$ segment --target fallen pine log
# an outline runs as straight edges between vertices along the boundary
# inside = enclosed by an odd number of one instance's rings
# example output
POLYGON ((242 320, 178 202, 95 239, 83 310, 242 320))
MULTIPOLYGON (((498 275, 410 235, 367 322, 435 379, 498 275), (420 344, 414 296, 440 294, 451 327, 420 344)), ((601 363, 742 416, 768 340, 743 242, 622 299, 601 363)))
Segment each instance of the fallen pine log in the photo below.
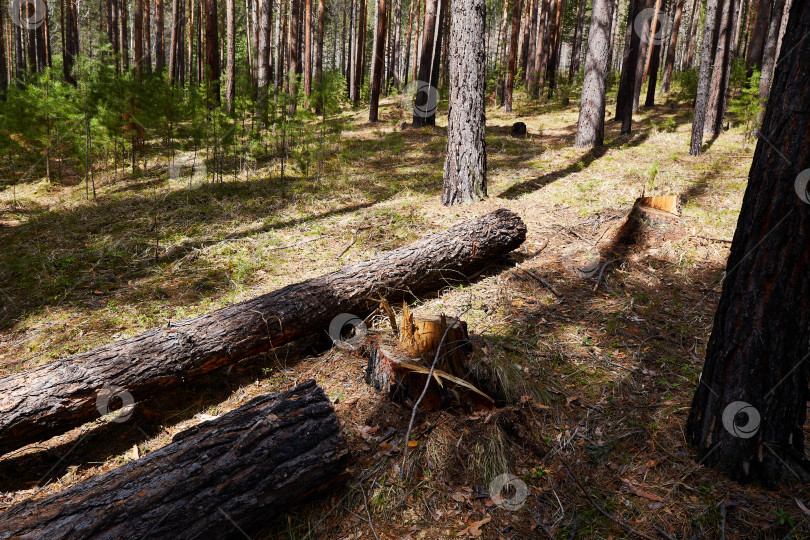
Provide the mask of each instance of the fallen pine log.
POLYGON ((125 389, 136 402, 213 370, 328 327, 330 320, 341 313, 365 314, 371 312, 375 304, 372 298, 382 296, 392 300, 404 298, 406 294, 432 291, 445 286, 464 282, 466 277, 518 247, 525 240, 526 228, 519 216, 508 210, 502 209, 460 224, 410 245, 393 250, 334 272, 280 289, 247 301, 195 318, 177 322, 70 357, 0 379, 0 455, 78 426, 99 416, 98 393, 115 386, 125 389))
POLYGON ((221 538, 257 529, 295 504, 335 486, 346 479, 345 469, 349 459, 348 445, 331 404, 321 388, 310 380, 287 392, 259 396, 233 411, 180 433, 166 446, 142 458, 42 499, 29 501, 12 506, 0 515, 0 538, 221 538))

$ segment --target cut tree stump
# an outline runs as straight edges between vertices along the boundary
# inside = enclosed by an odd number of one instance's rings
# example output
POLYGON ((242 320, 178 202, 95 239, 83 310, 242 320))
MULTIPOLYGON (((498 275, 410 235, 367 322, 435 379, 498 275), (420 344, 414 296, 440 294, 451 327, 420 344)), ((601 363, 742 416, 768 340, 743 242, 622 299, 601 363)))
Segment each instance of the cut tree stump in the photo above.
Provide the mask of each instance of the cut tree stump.
POLYGON ((434 410, 455 404, 472 405, 478 408, 492 405, 493 400, 465 379, 468 371, 466 362, 472 347, 468 334, 466 322, 443 316, 413 315, 405 304, 398 342, 384 336, 373 339, 366 346, 366 353, 369 359, 366 374, 366 382, 396 402, 405 403, 414 403, 423 392, 431 366, 438 355, 431 382, 420 406, 423 410, 434 410))
POLYGON ((468 221, 409 245, 344 268, 196 318, 181 321, 77 355, 0 379, 0 455, 15 449, 66 431, 98 417, 97 394, 104 389, 115 384, 128 391, 136 402, 176 387, 193 378, 303 336, 325 329, 333 318, 342 313, 365 315, 374 309, 376 296, 398 301, 406 295, 434 291, 449 284, 466 282, 466 278, 520 246, 526 237, 526 227, 518 215, 504 208, 468 221))
POLYGON ((664 244, 664 242, 678 239, 686 233, 680 217, 681 207, 680 196, 676 196, 644 197, 636 199, 635 203, 626 220, 614 235, 609 249, 611 258, 619 259, 624 258, 637 248, 664 244))
POLYGON ((218 538, 241 535, 240 531, 254 531, 294 505, 334 487, 347 478, 345 469, 350 457, 346 440, 333 409, 323 390, 310 380, 286 392, 256 397, 242 407, 177 434, 170 444, 142 458, 42 499, 19 503, 0 514, 0 538, 175 538, 218 538))

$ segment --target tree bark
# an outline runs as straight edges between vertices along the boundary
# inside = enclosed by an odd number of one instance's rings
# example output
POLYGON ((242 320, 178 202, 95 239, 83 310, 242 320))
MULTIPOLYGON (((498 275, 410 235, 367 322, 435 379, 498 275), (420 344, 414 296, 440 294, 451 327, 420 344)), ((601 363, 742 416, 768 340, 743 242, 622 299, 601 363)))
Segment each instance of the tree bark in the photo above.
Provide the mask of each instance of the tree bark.
POLYGON ((504 108, 505 112, 511 112, 513 104, 513 94, 517 63, 518 58, 517 53, 520 24, 520 19, 522 8, 522 0, 513 0, 511 20, 511 31, 509 43, 509 51, 506 84, 504 92, 504 108))
POLYGON ((360 97, 361 80, 363 76, 364 66, 364 49, 366 30, 366 0, 356 0, 358 10, 355 16, 357 30, 355 40, 355 50, 353 79, 351 100, 355 104, 359 103, 360 97))
POLYGON ((304 49, 303 56, 304 60, 303 65, 303 88, 304 92, 307 97, 311 96, 312 86, 312 0, 304 0, 304 15, 303 19, 304 49))
POLYGON ((487 197, 486 172, 485 118, 486 55, 485 37, 486 0, 456 0, 452 2, 451 28, 449 39, 449 72, 451 103, 448 118, 447 139, 442 200, 443 205, 469 204, 482 200, 487 197))
POLYGON ((256 532, 272 517, 281 514, 292 506, 334 487, 346 479, 345 469, 350 457, 347 442, 329 399, 313 379, 285 392, 258 396, 239 408, 175 435, 171 443, 139 459, 44 498, 13 505, 0 516, 0 538, 17 537, 63 539, 80 537, 111 538, 137 537, 186 539, 203 537, 224 538, 242 531, 256 532))
POLYGON ((165 67, 166 62, 165 51, 164 22, 164 0, 155 0, 155 17, 156 21, 155 36, 155 70, 160 73, 165 67))
POLYGON ((709 99, 709 89, 711 78, 713 51, 713 46, 718 0, 707 0, 704 30, 697 93, 695 103, 695 109, 690 146, 690 155, 697 156, 701 154, 706 113, 709 99))
MULTIPOLYGON (((128 0, 118 0, 118 4, 120 9, 119 18, 119 23, 121 54, 122 70, 127 72, 130 68, 130 46, 131 48, 128 20, 129 22, 129 15, 128 0)), ((74 10, 76 0, 66 0, 66 2, 74 2, 74 10)), ((78 31, 76 32, 76 38, 78 44, 78 31)), ((78 45, 77 43, 76 48, 78 51, 78 45)))
MULTIPOLYGON (((639 107, 641 89, 645 80, 648 54, 651 43, 651 25, 654 19, 649 20, 649 24, 645 24, 641 36, 639 54, 635 68, 634 89, 632 107, 633 112, 637 112, 639 107)), ((643 9, 653 9, 657 0, 646 0, 643 9)), ((632 24, 628 20, 628 25, 632 24)))
POLYGON ((649 64, 649 71, 648 88, 645 101, 645 106, 649 107, 654 106, 655 94, 657 86, 657 79, 660 61, 661 51, 661 45, 662 39, 659 34, 662 30, 662 18, 664 15, 662 10, 658 10, 652 22, 651 37, 652 47, 650 53, 649 64))
POLYGON ((152 57, 151 50, 152 46, 151 41, 151 9, 150 0, 144 0, 144 18, 143 23, 145 28, 143 50, 143 61, 144 63, 143 68, 147 74, 151 73, 152 67, 152 57))
POLYGON ((538 43, 537 37, 538 27, 538 19, 539 5, 542 0, 530 0, 531 4, 531 12, 529 26, 529 40, 527 54, 527 61, 525 75, 525 79, 527 94, 531 96, 533 87, 536 82, 536 55, 538 43))
POLYGON ((225 100, 225 107, 228 114, 233 113, 233 105, 235 94, 235 63, 236 59, 235 50, 235 11, 234 0, 225 0, 226 18, 226 77, 225 100))
MULTIPOLYGON (((411 44, 413 35, 414 7, 418 5, 419 0, 410 0, 408 31, 406 39, 406 48, 404 57, 403 76, 403 84, 407 85, 409 80, 410 72, 410 60, 411 44)), ((418 18, 418 12, 417 14, 417 20, 418 18)))
POLYGON ((604 145, 604 125, 606 102, 606 86, 610 40, 612 29, 613 11, 613 0, 594 0, 593 3, 581 98, 575 146, 585 148, 604 145))
MULTIPOLYGON (((577 19, 573 41, 571 57, 569 69, 569 79, 572 80, 579 74, 581 58, 581 47, 582 43, 587 0, 579 0, 579 5, 577 19)), ((612 7, 608 7, 608 11, 612 11, 612 7)), ((608 40, 608 49, 610 44, 608 40)), ((610 35, 607 36, 609 41, 610 35)))
POLYGON ((97 417, 96 398, 98 391, 110 385, 122 386, 138 400, 168 390, 202 374, 314 332, 328 325, 332 318, 341 313, 366 314, 374 308, 371 298, 383 293, 392 301, 402 298, 406 289, 415 294, 446 286, 449 280, 460 280, 519 246, 525 239, 526 229, 518 216, 506 210, 500 210, 464 223, 410 245, 328 274, 192 319, 185 320, 27 371, 0 379, 0 454, 74 427, 97 417))
POLYGON ((325 90, 323 86, 323 56, 325 15, 325 0, 318 0, 317 23, 316 53, 315 56, 315 85, 318 95, 315 104, 315 110, 316 114, 321 114, 324 110, 323 104, 324 100, 325 90))
POLYGON ((5 24, 3 18, 4 10, 0 9, 0 100, 6 100, 6 93, 8 85, 8 77, 5 40, 5 24))
POLYGON ((73 74, 73 68, 75 64, 75 60, 79 53, 78 14, 76 0, 65 0, 65 23, 64 27, 65 37, 65 41, 63 53, 63 69, 66 82, 76 87, 77 82, 73 74))
POLYGON ((369 114, 369 122, 378 122, 378 110, 382 76, 384 65, 385 37, 386 29, 386 0, 377 0, 377 24, 375 30, 374 48, 372 60, 371 98, 369 114))
POLYGON ((133 25, 133 67, 135 68, 136 76, 140 78, 143 74, 143 65, 142 67, 144 46, 143 39, 143 21, 144 11, 143 0, 134 0, 133 25))
MULTIPOLYGON (((257 65, 258 69, 257 82, 258 91, 257 102, 257 106, 262 122, 266 120, 265 115, 267 108, 267 99, 270 82, 271 24, 271 18, 272 0, 256 0, 258 3, 258 16, 259 20, 258 31, 257 65)), ((277 65, 276 69, 280 69, 277 65)))
POLYGON ((633 99, 638 62, 641 45, 641 37, 633 28, 633 23, 641 8, 641 0, 630 0, 626 28, 625 47, 619 88, 617 98, 617 105, 616 120, 621 121, 621 134, 630 134, 632 127, 633 99))
POLYGON ((550 9, 550 0, 536 0, 542 4, 539 14, 535 55, 535 64, 533 70, 534 79, 529 83, 530 94, 535 97, 539 97, 542 91, 543 82, 545 78, 545 63, 546 53, 548 46, 549 23, 548 21, 550 9))
POLYGON ((696 47, 697 35, 699 23, 699 16, 702 6, 702 2, 699 0, 694 0, 692 9, 690 25, 687 34, 688 43, 687 50, 682 68, 684 70, 692 68, 694 61, 694 55, 696 47))
POLYGON ((810 254, 806 240, 810 231, 807 178, 796 174, 810 167, 810 110, 805 105, 810 99, 810 87, 803 64, 810 54, 810 4, 793 1, 783 49, 793 51, 777 64, 772 93, 775 98, 768 103, 732 245, 701 381, 697 387, 687 425, 687 441, 698 451, 697 460, 742 483, 756 483, 771 486, 810 480, 810 468, 804 452, 804 428, 810 371, 807 330, 810 320, 807 299, 810 294, 810 254))
POLYGON ((665 64, 664 72, 662 80, 661 92, 665 94, 669 92, 676 55, 679 34, 683 8, 684 0, 676 0, 673 22, 665 64))
POLYGON ((708 104, 704 124, 704 133, 716 137, 722 132, 723 113, 725 109, 725 99, 730 69, 731 56, 730 51, 732 26, 732 14, 735 10, 736 0, 723 0, 723 8, 720 16, 712 75, 712 79, 710 87, 708 104))
POLYGON ((768 37, 769 25, 771 18, 771 7, 773 2, 770 0, 751 0, 756 2, 754 25, 751 32, 746 61, 746 68, 750 75, 757 66, 761 66, 766 42, 768 37))
POLYGON ((220 78, 221 74, 220 61, 220 54, 218 34, 218 25, 217 0, 205 0, 205 47, 206 69, 205 78, 208 84, 208 107, 217 107, 220 103, 220 78))
POLYGON ((760 101, 764 103, 768 102, 772 73, 773 74, 778 51, 777 47, 781 28, 784 9, 785 4, 785 0, 775 0, 773 5, 772 16, 769 25, 767 40, 763 54, 761 79, 760 80, 760 101))
POLYGON ((548 85, 548 89, 547 98, 551 98, 556 87, 556 78, 559 65, 562 38, 563 24, 563 16, 565 5, 565 0, 554 0, 556 7, 556 22, 551 37, 548 65, 546 69, 548 85))
MULTIPOLYGON (((439 5, 440 0, 426 0, 424 23, 422 34, 422 40, 420 50, 421 56, 420 56, 417 80, 430 85, 435 86, 431 80, 434 50, 437 44, 435 43, 439 5)), ((418 128, 427 124, 426 118, 421 111, 424 111, 429 100, 430 96, 425 90, 415 96, 414 102, 413 127, 418 128)))
POLYGON ((169 66, 169 82, 172 83, 179 78, 177 73, 179 65, 178 60, 178 54, 182 54, 183 47, 180 43, 180 27, 182 14, 180 0, 172 0, 172 9, 170 39, 169 66))

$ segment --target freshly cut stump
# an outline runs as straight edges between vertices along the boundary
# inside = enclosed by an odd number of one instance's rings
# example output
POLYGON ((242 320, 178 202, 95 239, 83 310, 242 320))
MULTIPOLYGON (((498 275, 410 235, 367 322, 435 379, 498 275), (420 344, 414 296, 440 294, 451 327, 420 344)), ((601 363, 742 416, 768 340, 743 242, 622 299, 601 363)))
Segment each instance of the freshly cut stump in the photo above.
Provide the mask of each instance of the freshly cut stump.
POLYGON ((164 393, 206 373, 304 336, 327 329, 332 319, 343 312, 363 316, 375 309, 374 298, 384 297, 392 301, 404 298, 407 291, 417 294, 434 291, 451 283, 463 283, 470 276, 520 246, 526 238, 526 227, 518 215, 505 209, 500 209, 409 245, 313 279, 291 285, 247 301, 198 317, 181 321, 83 353, 0 379, 0 455, 73 428, 100 417, 97 401, 99 392, 113 385, 123 387, 137 402, 159 393, 164 393))
POLYGON ((170 444, 142 458, 45 498, 15 505, 0 515, 0 538, 104 538, 218 538, 241 535, 240 530, 254 531, 292 506, 335 486, 346 479, 345 469, 350 457, 346 440, 329 400, 320 387, 310 380, 289 391, 257 397, 238 409, 177 434, 170 444))
POLYGON ((615 258, 624 258, 636 249, 641 248, 660 245, 668 241, 676 240, 686 234, 680 215, 681 204, 679 196, 665 196, 663 197, 644 197, 637 199, 626 220, 618 230, 614 236, 609 249, 611 256, 615 258))

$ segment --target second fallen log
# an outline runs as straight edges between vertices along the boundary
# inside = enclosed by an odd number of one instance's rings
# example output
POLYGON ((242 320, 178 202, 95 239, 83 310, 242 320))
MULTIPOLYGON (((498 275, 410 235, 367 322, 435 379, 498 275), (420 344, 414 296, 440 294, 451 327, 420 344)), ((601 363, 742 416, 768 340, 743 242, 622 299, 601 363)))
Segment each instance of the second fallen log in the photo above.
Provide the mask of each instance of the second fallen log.
POLYGON ((519 216, 508 210, 501 209, 460 224, 410 245, 393 250, 334 272, 280 289, 247 301, 195 318, 181 321, 83 353, 0 379, 0 454, 66 431, 99 417, 98 394, 114 386, 124 388, 135 402, 177 387, 184 382, 216 369, 328 327, 330 321, 340 313, 367 314, 374 308, 374 299, 381 295, 391 300, 402 299, 407 292, 422 293, 465 282, 466 278, 521 245, 526 236, 526 228, 519 216))
POLYGON ((47 538, 51 540, 73 538, 220 538, 239 535, 243 531, 254 531, 295 504, 335 486, 347 478, 345 470, 349 460, 348 444, 328 397, 311 379, 286 392, 259 396, 233 411, 177 434, 171 443, 142 458, 44 498, 20 503, 0 514, 0 538, 47 538))

